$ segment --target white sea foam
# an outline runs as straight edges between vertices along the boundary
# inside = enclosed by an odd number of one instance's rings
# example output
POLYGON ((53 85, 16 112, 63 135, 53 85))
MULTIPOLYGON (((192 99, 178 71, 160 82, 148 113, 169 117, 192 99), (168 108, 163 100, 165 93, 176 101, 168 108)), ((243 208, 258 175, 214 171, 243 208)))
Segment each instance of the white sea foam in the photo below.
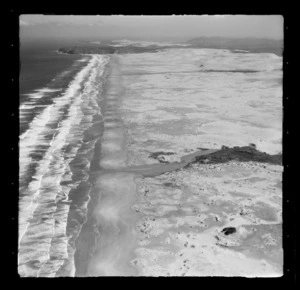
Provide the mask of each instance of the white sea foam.
POLYGON ((52 80, 53 81, 54 81, 61 78, 65 76, 71 72, 70 70, 65 70, 67 71, 64 71, 55 76, 52 80))
POLYGON ((23 104, 20 108, 21 112, 20 112, 21 114, 23 110, 26 110, 35 108, 35 105, 31 105, 28 103, 23 104))
POLYGON ((53 104, 49 106, 41 113, 37 116, 33 120, 30 125, 30 135, 27 131, 20 136, 20 140, 22 140, 22 143, 20 143, 20 177, 24 174, 28 165, 29 155, 34 149, 34 146, 40 143, 39 141, 45 134, 45 128, 49 121, 53 122, 61 115, 60 108, 69 103, 79 89, 80 88, 80 84, 83 79, 87 74, 90 69, 94 63, 95 59, 92 58, 89 64, 82 70, 77 74, 75 78, 72 82, 64 95, 58 98, 54 99, 53 104))
POLYGON ((38 99, 43 97, 45 95, 41 92, 35 92, 37 93, 23 94, 23 95, 27 96, 31 99, 38 99))
MULTIPOLYGON (((20 176, 26 173, 26 169, 30 161, 29 154, 34 151, 35 146, 46 142, 43 137, 53 129, 47 128, 47 124, 54 124, 61 115, 60 109, 67 104, 71 104, 67 117, 59 123, 59 128, 49 144, 49 148, 38 165, 34 179, 29 185, 25 195, 19 199, 19 240, 20 244, 19 255, 19 273, 23 276, 53 276, 67 258, 72 259, 73 250, 68 249, 68 238, 66 234, 66 226, 70 203, 68 196, 70 190, 79 184, 77 183, 65 186, 60 185, 62 181, 70 181, 72 174, 69 164, 74 158, 82 143, 83 132, 91 126, 91 119, 85 118, 84 111, 88 111, 95 115, 99 109, 92 111, 96 104, 93 98, 97 97, 97 88, 93 88, 97 77, 102 75, 104 66, 109 58, 100 56, 93 56, 87 66, 78 73, 63 96, 54 100, 53 104, 45 109, 40 115, 36 117, 30 125, 30 129, 20 136, 20 176), (39 270, 28 267, 26 263, 33 260, 37 260, 39 264, 39 270), (68 154, 64 153, 63 147, 69 144, 73 144, 68 154), (38 219, 35 223, 29 222, 33 214, 38 219), (84 81, 84 91, 79 92, 84 81), (92 98, 92 107, 88 106, 92 98), (83 118, 85 122, 81 124, 83 118), (43 216, 44 221, 40 220, 43 216)), ((95 141, 90 141, 89 148, 93 149, 95 141)), ((85 166, 89 166, 88 160, 85 166)), ((83 180, 87 180, 87 174, 83 180)), ((87 206, 88 198, 86 203, 83 207, 87 206)))
POLYGON ((77 62, 85 62, 89 59, 86 57, 83 58, 76 61, 77 62))
POLYGON ((45 87, 47 88, 43 88, 34 90, 34 93, 23 94, 24 96, 28 96, 31 99, 39 99, 45 96, 45 94, 50 93, 61 91, 61 89, 52 89, 45 87))
POLYGON ((47 88, 38 89, 34 90, 34 91, 46 93, 50 93, 54 92, 61 91, 61 89, 52 89, 45 87, 47 88))

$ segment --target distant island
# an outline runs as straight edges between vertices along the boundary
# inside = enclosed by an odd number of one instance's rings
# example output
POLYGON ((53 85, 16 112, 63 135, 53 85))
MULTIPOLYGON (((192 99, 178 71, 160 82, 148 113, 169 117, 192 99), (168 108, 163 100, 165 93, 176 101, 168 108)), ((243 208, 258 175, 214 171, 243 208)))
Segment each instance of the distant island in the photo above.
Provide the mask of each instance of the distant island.
POLYGON ((94 44, 90 43, 85 43, 79 46, 71 47, 63 47, 58 49, 58 52, 69 54, 117 54, 140 53, 153 53, 170 48, 179 48, 183 49, 188 48, 201 48, 224 49, 230 50, 235 53, 273 53, 282 57, 283 49, 283 40, 268 39, 246 38, 239 39, 235 38, 211 37, 200 37, 189 40, 182 45, 170 45, 164 46, 150 45, 146 46, 130 45, 122 45, 118 46, 107 43, 101 45, 94 42, 94 44))

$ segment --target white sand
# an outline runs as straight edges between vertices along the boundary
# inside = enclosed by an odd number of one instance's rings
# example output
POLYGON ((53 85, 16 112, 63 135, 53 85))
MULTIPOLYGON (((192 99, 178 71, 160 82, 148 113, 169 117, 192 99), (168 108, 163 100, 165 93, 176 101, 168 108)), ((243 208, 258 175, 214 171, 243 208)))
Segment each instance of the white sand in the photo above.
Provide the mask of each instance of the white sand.
POLYGON ((143 275, 157 276, 166 275, 179 276, 183 275, 192 276, 245 276, 249 277, 262 276, 281 276, 283 263, 281 237, 281 189, 276 185, 281 179, 281 166, 267 166, 267 170, 258 163, 230 163, 216 166, 206 165, 196 165, 187 170, 164 174, 156 178, 141 178, 137 179, 139 194, 138 200, 134 208, 140 215, 139 230, 139 246, 136 250, 137 256, 136 262, 142 269, 143 275), (235 227, 237 232, 227 236, 222 233, 222 229, 227 227, 235 227))
MULTIPOLYGON (((209 49, 175 49, 157 53, 127 55, 119 56, 125 95, 120 108, 128 139, 128 165, 140 165, 179 160, 182 156, 195 152, 201 148, 220 149, 222 145, 231 146, 245 146, 253 142, 257 149, 273 155, 281 152, 282 118, 282 70, 282 58, 272 54, 235 54, 228 51, 209 49), (253 73, 207 72, 203 70, 255 70, 260 71, 253 73), (158 160, 148 157, 152 152, 174 152, 174 155, 161 155, 158 160)), ((132 263, 138 267, 141 275, 152 276, 245 276, 250 277, 261 276, 265 277, 282 275, 281 210, 281 187, 282 167, 251 162, 247 163, 230 162, 225 164, 213 165, 194 165, 189 168, 152 178, 136 178, 138 193, 136 202, 132 208, 139 214, 138 233, 138 246, 135 250, 136 258, 132 263), (226 227, 235 227, 237 231, 230 235, 224 235, 221 230, 226 227)))
POLYGON ((128 149, 133 152, 132 164, 149 164, 147 154, 155 150, 175 150, 179 156, 185 155, 188 150, 193 151, 198 147, 219 148, 223 145, 230 146, 244 146, 250 143, 256 144, 258 150, 273 154, 281 152, 282 112, 282 86, 280 81, 282 77, 282 58, 271 54, 237 54, 226 51, 211 49, 176 49, 163 52, 142 54, 124 55, 119 58, 123 74, 122 81, 125 88, 125 95, 122 107, 129 133, 133 140, 128 149), (232 70, 260 70, 256 73, 232 73, 204 72, 203 69, 232 70))
POLYGON ((141 165, 140 172, 149 172, 148 168, 157 170, 158 163, 185 161, 181 157, 197 152, 199 148, 220 149, 222 145, 230 146, 244 146, 254 142, 258 150, 273 154, 281 152, 281 123, 282 116, 281 97, 282 59, 272 54, 235 54, 228 51, 209 49, 176 49, 157 53, 130 54, 114 57, 115 64, 110 79, 110 90, 107 96, 109 107, 105 110, 103 144, 101 150, 100 166, 106 173, 98 176, 96 189, 99 199, 94 215, 98 223, 99 238, 94 255, 89 265, 89 275, 96 276, 106 275, 175 276, 228 276, 265 277, 282 275, 283 257, 281 234, 282 215, 281 210, 282 195, 281 188, 282 166, 248 162, 231 162, 213 165, 197 164, 153 177, 141 177, 134 166, 141 165), (255 73, 229 72, 208 72, 203 70, 259 70, 255 73), (236 231, 227 235, 222 230, 230 227, 236 231), (150 158, 151 153, 162 152, 157 158, 150 158))

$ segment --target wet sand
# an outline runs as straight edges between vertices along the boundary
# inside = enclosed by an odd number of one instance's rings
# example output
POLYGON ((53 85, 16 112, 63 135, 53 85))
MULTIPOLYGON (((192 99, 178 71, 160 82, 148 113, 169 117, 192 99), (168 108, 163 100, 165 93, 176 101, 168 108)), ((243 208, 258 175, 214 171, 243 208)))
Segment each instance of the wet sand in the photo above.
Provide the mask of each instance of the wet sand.
POLYGON ((131 209, 136 193, 136 186, 134 182, 134 175, 127 173, 117 173, 113 174, 103 174, 97 181, 97 187, 99 190, 99 198, 98 203, 94 211, 94 215, 97 221, 99 235, 93 257, 89 264, 88 271, 88 276, 133 276, 138 274, 138 270, 130 264, 130 260, 133 259, 133 250, 136 244, 136 233, 135 224, 138 218, 131 209))
MULTIPOLYGON (((96 205, 89 209, 92 213, 85 228, 90 228, 86 232, 86 238, 91 228, 95 233, 95 242, 90 248, 89 253, 83 254, 80 258, 86 261, 84 267, 77 271, 77 276, 134 276, 138 275, 138 269, 129 263, 135 257, 133 251, 136 246, 136 228, 137 216, 131 208, 133 206, 136 196, 136 185, 134 181, 134 174, 122 171, 126 166, 127 156, 126 145, 126 137, 124 127, 118 110, 123 93, 120 83, 120 74, 116 58, 112 58, 109 70, 110 70, 104 102, 103 109, 104 131, 101 141, 101 146, 96 147, 101 151, 97 153, 98 166, 94 166, 93 180, 94 178, 93 199, 96 205)), ((84 249, 88 242, 82 238, 83 243, 80 247, 84 249)))

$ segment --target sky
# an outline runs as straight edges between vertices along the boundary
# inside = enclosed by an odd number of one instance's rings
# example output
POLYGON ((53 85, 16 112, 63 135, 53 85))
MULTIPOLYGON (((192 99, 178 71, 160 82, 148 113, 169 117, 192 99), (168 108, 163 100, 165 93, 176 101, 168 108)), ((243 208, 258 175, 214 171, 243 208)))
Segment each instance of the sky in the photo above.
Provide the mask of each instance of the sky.
POLYGON ((283 39, 283 17, 280 15, 206 15, 140 16, 134 16, 114 15, 110 16, 56 15, 20 15, 19 21, 20 25, 20 36, 22 40, 31 39, 48 38, 83 39, 98 40, 106 38, 113 39, 121 39, 170 40, 184 40, 203 36, 210 37, 215 36, 241 38, 249 37, 279 39, 283 39))

